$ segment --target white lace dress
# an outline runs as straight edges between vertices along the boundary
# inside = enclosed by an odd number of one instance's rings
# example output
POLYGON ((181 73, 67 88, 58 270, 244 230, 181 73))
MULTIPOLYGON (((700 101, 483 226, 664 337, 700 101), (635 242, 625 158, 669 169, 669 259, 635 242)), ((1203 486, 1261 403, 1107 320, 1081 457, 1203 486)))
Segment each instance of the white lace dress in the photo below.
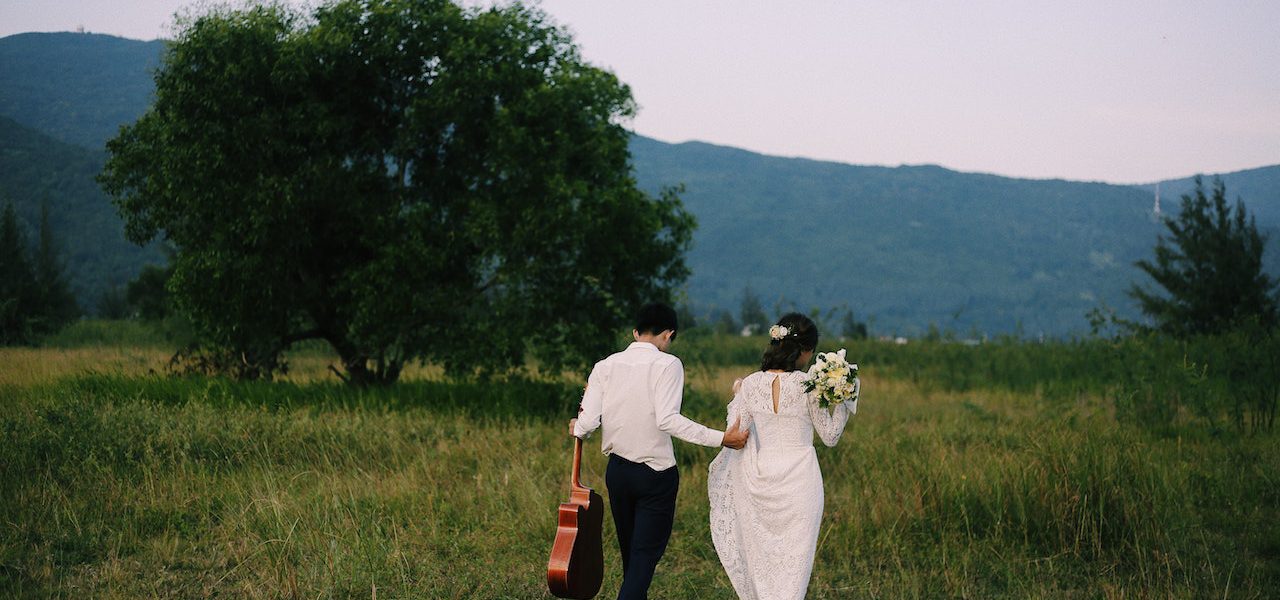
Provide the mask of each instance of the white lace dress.
POLYGON ((804 372, 772 373, 761 371, 747 376, 728 408, 728 424, 741 417, 741 427, 751 429, 747 445, 741 450, 723 449, 709 467, 710 528, 717 553, 739 598, 754 600, 800 599, 805 596, 812 569, 824 503, 823 482, 812 439, 815 431, 827 446, 836 445, 855 406, 838 405, 832 410, 820 408, 802 388, 804 372), (773 407, 772 383, 776 377, 780 383, 776 414, 773 407))

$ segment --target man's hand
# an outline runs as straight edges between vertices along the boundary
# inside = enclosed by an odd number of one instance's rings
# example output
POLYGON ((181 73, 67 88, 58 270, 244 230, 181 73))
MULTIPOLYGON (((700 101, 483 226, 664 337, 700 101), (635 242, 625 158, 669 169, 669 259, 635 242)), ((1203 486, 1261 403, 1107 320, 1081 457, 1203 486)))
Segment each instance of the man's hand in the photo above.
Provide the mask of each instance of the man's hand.
POLYGON ((569 421, 569 431, 570 435, 576 437, 575 432, 577 418, 574 418, 569 421))
POLYGON ((737 395, 740 391, 743 380, 741 378, 737 378, 733 383, 732 388, 733 395, 737 395))
POLYGON ((722 441, 722 446, 737 450, 745 446, 749 435, 749 431, 740 429, 740 417, 734 423, 730 429, 725 432, 722 441))

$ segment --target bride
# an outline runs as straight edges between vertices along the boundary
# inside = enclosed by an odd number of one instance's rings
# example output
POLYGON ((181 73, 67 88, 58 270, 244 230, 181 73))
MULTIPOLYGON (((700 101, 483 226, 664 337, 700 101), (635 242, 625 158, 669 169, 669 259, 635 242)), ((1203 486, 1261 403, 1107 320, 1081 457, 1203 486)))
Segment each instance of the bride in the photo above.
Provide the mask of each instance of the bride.
POLYGON ((856 401, 837 404, 831 410, 820 408, 812 394, 804 392, 805 368, 812 359, 819 339, 816 326, 809 318, 794 312, 783 316, 771 330, 771 341, 764 353, 760 370, 735 383, 735 397, 728 406, 728 422, 741 418, 742 429, 751 429, 747 445, 741 450, 722 450, 709 467, 708 485, 712 539, 718 555, 739 598, 756 600, 804 598, 811 573, 824 504, 823 483, 813 444, 814 430, 828 447, 837 444, 850 414, 856 412, 856 401))

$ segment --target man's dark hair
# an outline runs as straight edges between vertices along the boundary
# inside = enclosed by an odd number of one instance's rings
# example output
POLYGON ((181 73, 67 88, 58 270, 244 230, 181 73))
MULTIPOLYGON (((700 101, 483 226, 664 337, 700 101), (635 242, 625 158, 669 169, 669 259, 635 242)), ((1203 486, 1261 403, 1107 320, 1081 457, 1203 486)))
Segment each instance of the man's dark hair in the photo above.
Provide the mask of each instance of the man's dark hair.
POLYGON ((637 314, 635 329, 639 334, 658 334, 667 330, 678 331, 678 324, 676 312, 671 306, 660 302, 655 302, 644 305, 637 314))

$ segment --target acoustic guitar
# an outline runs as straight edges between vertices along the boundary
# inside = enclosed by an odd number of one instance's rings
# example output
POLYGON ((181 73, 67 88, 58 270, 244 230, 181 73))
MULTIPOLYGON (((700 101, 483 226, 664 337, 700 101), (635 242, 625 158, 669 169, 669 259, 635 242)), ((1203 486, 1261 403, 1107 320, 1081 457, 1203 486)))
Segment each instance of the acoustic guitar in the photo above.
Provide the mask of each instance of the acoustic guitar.
POLYGON ((555 597, 582 600, 594 598, 600 590, 603 578, 602 530, 604 507, 603 498, 590 488, 580 485, 580 472, 583 441, 575 437, 571 477, 571 489, 568 501, 559 505, 557 530, 548 565, 547 580, 549 590, 555 597))

